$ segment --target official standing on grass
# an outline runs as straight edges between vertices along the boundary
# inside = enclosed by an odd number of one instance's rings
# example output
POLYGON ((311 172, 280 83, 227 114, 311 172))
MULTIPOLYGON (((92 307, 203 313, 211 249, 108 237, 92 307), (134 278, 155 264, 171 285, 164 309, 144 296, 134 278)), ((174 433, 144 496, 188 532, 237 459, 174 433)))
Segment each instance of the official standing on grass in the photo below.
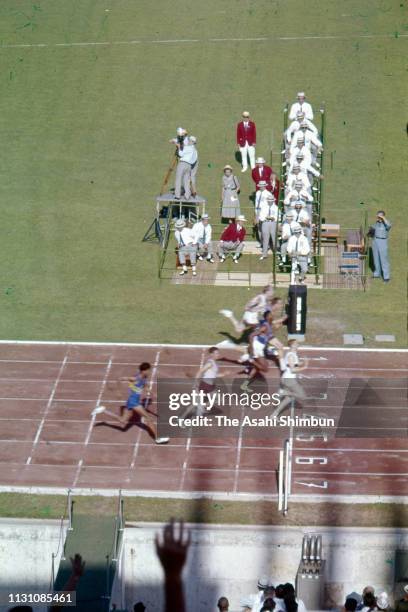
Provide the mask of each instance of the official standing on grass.
POLYGON ((267 256, 270 244, 273 252, 275 249, 276 231, 278 216, 278 208, 275 202, 275 199, 272 193, 268 193, 267 200, 262 202, 260 210, 259 219, 261 227, 262 245, 262 253, 260 260, 264 260, 267 256))
POLYGON ((391 228, 391 223, 386 219, 384 210, 377 211, 377 215, 376 223, 372 225, 369 231, 369 234, 372 238, 372 248, 374 263, 374 269, 373 278, 383 278, 384 282, 388 282, 390 279, 390 267, 388 253, 388 242, 389 232, 391 228))
POLYGON ((222 190, 221 197, 222 201, 221 218, 234 219, 240 215, 240 203, 239 199, 240 185, 238 178, 233 173, 233 169, 229 164, 224 167, 224 173, 222 179, 222 190))
POLYGON ((254 122, 250 120, 250 114, 247 110, 242 113, 242 121, 238 123, 236 132, 237 144, 240 150, 242 163, 242 172, 246 171, 248 167, 248 157, 249 157, 251 169, 255 169, 255 156, 256 134, 256 127, 254 122))

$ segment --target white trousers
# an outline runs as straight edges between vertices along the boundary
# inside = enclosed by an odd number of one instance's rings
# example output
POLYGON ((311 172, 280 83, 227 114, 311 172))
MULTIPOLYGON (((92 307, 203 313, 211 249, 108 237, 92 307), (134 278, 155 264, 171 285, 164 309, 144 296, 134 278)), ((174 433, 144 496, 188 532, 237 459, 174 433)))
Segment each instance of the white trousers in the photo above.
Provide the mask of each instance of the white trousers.
POLYGON ((238 147, 240 148, 242 163, 242 168, 243 170, 247 170, 248 166, 248 156, 249 158, 251 170, 255 168, 255 146, 251 146, 246 142, 244 146, 242 147, 238 147))

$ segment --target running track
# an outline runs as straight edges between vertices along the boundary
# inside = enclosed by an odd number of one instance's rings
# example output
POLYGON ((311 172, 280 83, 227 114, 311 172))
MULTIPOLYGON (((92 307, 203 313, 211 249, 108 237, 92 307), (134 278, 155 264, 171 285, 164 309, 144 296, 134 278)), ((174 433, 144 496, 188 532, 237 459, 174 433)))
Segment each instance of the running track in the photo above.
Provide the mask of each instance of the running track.
MULTIPOLYGON (((205 349, 200 347, 71 344, 59 343, 0 343, 0 490, 56 491, 65 488, 111 492, 121 488, 132 493, 188 496, 202 494, 243 498, 276 496, 276 471, 279 451, 283 441, 276 437, 268 440, 251 440, 246 432, 235 439, 188 438, 171 440, 167 446, 156 446, 137 425, 124 433, 104 426, 94 426, 89 413, 99 403, 116 412, 126 396, 126 387, 117 383, 120 378, 134 375, 137 363, 147 360, 153 364, 153 385, 157 377, 192 377, 202 361, 205 349)), ((408 496, 408 454, 407 427, 400 438, 303 440, 294 437, 292 456, 292 492, 296 497, 311 494, 337 499, 341 496, 408 496)), ((407 374, 407 351, 380 351, 304 349, 301 354, 312 358, 306 376, 315 378, 385 377, 393 389, 392 379, 404 379, 407 374)), ((222 351, 224 357, 236 358, 236 351, 222 351)), ((272 367, 271 376, 277 376, 277 371, 272 367)))

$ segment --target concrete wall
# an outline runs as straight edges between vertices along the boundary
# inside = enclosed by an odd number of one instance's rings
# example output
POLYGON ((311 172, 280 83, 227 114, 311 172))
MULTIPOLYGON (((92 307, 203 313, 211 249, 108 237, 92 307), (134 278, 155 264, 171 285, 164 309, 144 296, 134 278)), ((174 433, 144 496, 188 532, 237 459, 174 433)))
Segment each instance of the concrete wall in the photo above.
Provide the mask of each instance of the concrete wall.
MULTIPOLYGON (((0 602, 0 612, 5 612, 11 607, 4 602, 8 601, 7 594, 10 590, 35 593, 48 592, 51 576, 52 554, 57 552, 60 534, 60 521, 52 521, 8 519, 0 519, 0 602)), ((55 566, 57 572, 60 557, 59 553, 55 566)), ((36 611, 43 611, 47 608, 39 606, 36 611)))
MULTIPOLYGON (((240 597, 256 591, 256 581, 260 575, 268 574, 278 582, 294 581, 299 561, 302 536, 312 531, 305 528, 276 528, 212 526, 197 526, 192 528, 193 539, 185 574, 185 588, 190 612, 211 612, 219 596, 226 595, 230 600, 232 610, 239 610, 240 597)), ((361 591, 366 584, 392 592, 393 587, 395 550, 408 550, 408 530, 378 529, 334 529, 322 528, 317 531, 323 535, 323 556, 326 560, 327 603, 331 608, 340 604, 348 593, 354 590, 361 591)), ((51 555, 57 551, 60 530, 58 522, 11 520, 0 520, 0 593, 3 597, 10 588, 38 592, 48 589, 51 573, 51 555)), ((116 581, 113 601, 130 609, 136 601, 143 600, 149 612, 159 612, 162 604, 162 572, 154 550, 154 534, 162 529, 160 525, 134 524, 126 527, 120 569, 121 579, 116 581)), ((2 604, 0 612, 5 612, 9 606, 2 604)))
MULTIPOLYGON (((267 574, 279 582, 294 582, 300 558, 302 536, 313 531, 306 528, 257 528, 214 526, 200 526, 193 529, 193 540, 185 575, 185 587, 189 610, 207 612, 213 609, 218 597, 225 594, 230 600, 232 610, 239 610, 240 597, 256 592, 256 582, 259 576, 267 574)), ((322 529, 317 530, 323 535, 323 556, 326 560, 326 606, 333 607, 340 605, 348 593, 355 590, 360 591, 368 584, 391 593, 394 586, 394 562, 396 549, 408 550, 408 530, 378 529, 322 529)), ((154 551, 154 535, 161 527, 139 524, 126 530, 124 539, 123 580, 124 603, 129 609, 137 600, 142 600, 149 610, 160 610, 162 573, 154 551)))

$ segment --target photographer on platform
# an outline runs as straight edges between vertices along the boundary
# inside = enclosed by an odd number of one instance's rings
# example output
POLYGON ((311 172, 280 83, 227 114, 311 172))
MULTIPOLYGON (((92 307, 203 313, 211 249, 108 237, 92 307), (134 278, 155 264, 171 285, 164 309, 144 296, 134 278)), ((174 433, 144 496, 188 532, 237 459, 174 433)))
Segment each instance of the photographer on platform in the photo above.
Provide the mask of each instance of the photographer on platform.
POLYGON ((195 184, 198 159, 198 153, 195 145, 196 141, 195 136, 187 137, 187 135, 182 142, 176 142, 177 151, 177 155, 179 159, 176 170, 175 185, 175 199, 181 199, 182 186, 184 190, 184 197, 187 201, 192 194, 191 183, 193 183, 193 190, 195 193, 195 184))

